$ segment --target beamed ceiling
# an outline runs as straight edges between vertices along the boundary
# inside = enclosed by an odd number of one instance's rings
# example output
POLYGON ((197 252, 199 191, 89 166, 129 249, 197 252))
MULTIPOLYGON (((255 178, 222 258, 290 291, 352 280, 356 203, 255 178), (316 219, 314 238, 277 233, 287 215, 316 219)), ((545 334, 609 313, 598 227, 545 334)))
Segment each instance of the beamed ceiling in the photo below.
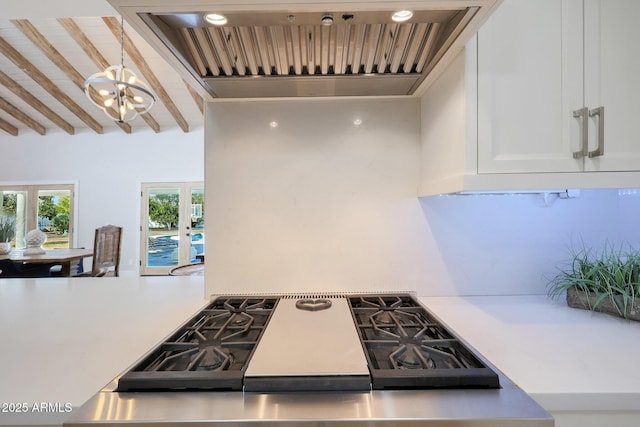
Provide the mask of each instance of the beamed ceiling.
POLYGON ((120 40, 120 19, 116 16, 22 20, 0 20, 0 134, 17 136, 30 133, 43 134, 61 132, 73 135, 89 132, 100 134, 117 132, 128 133, 144 130, 151 130, 156 133, 176 129, 187 132, 203 125, 203 98, 194 90, 136 33, 125 22, 124 65, 132 70, 149 85, 156 96, 156 103, 151 111, 126 124, 119 124, 110 119, 87 99, 83 90, 84 80, 92 74, 103 71, 107 66, 119 64, 121 55, 120 40))

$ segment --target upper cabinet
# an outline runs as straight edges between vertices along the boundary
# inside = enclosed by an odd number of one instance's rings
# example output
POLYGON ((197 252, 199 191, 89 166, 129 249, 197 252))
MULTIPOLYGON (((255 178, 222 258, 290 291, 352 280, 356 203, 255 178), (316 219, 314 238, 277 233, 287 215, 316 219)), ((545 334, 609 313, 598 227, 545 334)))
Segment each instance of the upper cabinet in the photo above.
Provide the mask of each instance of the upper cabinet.
POLYGON ((589 108, 590 116, 588 134, 590 153, 598 148, 598 135, 602 136, 600 144, 604 152, 585 161, 585 171, 617 171, 640 170, 640 143, 636 126, 640 116, 640 104, 637 99, 640 92, 640 48, 637 43, 640 38, 640 27, 637 20, 640 15, 640 2, 636 0, 584 0, 584 45, 584 106, 589 108), (594 115, 598 107, 603 107, 603 112, 601 116, 594 115))
POLYGON ((640 29, 634 22, 640 14, 640 2, 632 0, 505 0, 467 46, 466 52, 422 99, 423 142, 423 170, 420 194, 425 195, 445 192, 638 186, 640 176, 640 147, 632 127, 635 119, 640 118, 640 105, 634 102, 635 94, 640 93, 640 61, 635 44, 640 37, 640 29))
POLYGON ((565 172, 583 170, 582 159, 573 159, 572 152, 577 150, 580 127, 571 113, 584 105, 582 75, 582 56, 581 23, 582 13, 575 1, 541 0, 506 0, 477 35, 478 173, 565 172))

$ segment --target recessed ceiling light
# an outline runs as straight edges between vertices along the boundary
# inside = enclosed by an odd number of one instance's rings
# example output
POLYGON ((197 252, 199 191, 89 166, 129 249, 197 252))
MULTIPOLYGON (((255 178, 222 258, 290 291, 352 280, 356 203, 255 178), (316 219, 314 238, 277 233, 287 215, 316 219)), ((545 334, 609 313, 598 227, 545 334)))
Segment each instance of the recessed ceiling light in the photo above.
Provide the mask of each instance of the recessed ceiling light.
POLYGON ((392 19, 395 22, 403 22, 407 21, 413 17, 413 12, 409 10, 403 10, 399 11, 393 12, 392 19))
POLYGON ((269 124, 270 128, 274 129, 278 127, 278 122, 274 121, 271 121, 269 124))
POLYGON ((327 13, 323 15, 321 19, 321 24, 324 26, 330 26, 334 23, 333 14, 329 13, 327 13))
POLYGON ((205 20, 210 23, 214 25, 218 25, 219 26, 224 25, 228 22, 227 18, 223 15, 214 13, 210 13, 205 15, 205 20))

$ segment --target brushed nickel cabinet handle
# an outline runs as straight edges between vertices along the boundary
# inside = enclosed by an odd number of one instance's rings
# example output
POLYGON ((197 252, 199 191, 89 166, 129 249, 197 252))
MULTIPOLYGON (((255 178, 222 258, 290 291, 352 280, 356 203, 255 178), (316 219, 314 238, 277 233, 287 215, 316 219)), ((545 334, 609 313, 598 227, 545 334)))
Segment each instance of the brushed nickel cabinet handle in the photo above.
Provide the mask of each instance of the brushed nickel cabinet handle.
POLYGON ((589 111, 589 116, 591 117, 598 116, 597 133, 597 137, 598 145, 596 150, 590 151, 588 153, 588 157, 591 158, 605 155, 604 154, 604 108, 605 107, 601 106, 596 108, 589 111))
POLYGON ((580 131, 581 150, 573 152, 573 158, 578 159, 582 158, 588 155, 588 117, 589 111, 587 107, 582 108, 574 111, 572 116, 575 118, 581 118, 580 131))

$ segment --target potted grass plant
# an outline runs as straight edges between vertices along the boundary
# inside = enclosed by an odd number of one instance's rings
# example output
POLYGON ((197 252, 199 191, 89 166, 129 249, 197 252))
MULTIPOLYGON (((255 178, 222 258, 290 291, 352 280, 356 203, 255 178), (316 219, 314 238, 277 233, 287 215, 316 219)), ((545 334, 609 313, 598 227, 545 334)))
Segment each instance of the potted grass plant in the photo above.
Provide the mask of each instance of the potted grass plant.
POLYGON ((15 236, 15 228, 16 220, 14 216, 10 216, 5 214, 0 214, 0 254, 8 254, 11 250, 11 242, 15 236))
POLYGON ((558 273, 548 282, 548 292, 551 297, 558 298, 565 295, 568 306, 583 309, 602 312, 632 320, 640 321, 640 251, 631 247, 627 249, 621 247, 617 248, 610 244, 605 244, 602 250, 598 251, 584 247, 573 252, 570 260, 560 267, 558 273))

